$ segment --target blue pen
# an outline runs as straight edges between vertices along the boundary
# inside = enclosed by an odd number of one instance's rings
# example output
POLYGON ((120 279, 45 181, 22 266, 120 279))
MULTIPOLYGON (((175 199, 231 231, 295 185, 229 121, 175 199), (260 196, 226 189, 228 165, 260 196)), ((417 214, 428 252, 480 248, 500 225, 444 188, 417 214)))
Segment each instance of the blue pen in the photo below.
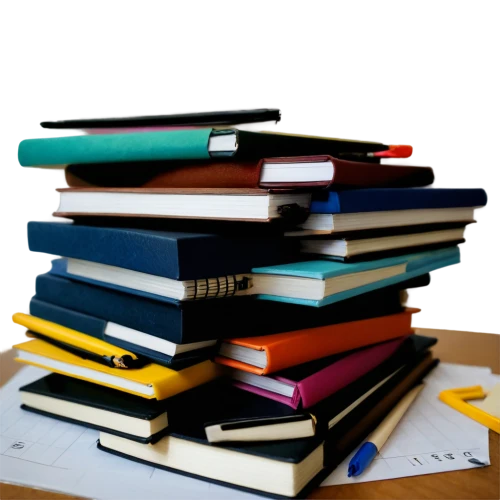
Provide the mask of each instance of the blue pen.
POLYGON ((357 476, 361 474, 370 464, 383 446, 406 412, 418 395, 424 386, 420 384, 407 393, 391 411, 378 427, 367 439, 358 450, 350 461, 348 467, 347 477, 357 476))

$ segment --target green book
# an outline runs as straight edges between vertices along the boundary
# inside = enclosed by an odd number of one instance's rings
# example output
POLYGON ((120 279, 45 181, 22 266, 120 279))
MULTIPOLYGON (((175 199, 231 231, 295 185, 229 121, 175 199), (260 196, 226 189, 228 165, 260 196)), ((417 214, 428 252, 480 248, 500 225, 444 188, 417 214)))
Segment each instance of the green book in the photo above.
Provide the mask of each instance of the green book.
MULTIPOLYGON (((221 158, 228 158, 242 160, 251 160, 269 157, 327 155, 349 159, 368 159, 375 153, 389 150, 389 146, 379 143, 273 133, 251 132, 234 129, 220 130, 208 128, 183 130, 145 132, 118 134, 84 135, 54 138, 30 139, 22 141, 19 146, 18 155, 21 166, 64 166, 70 164, 84 164, 184 160, 207 160, 221 158)), ((370 161, 379 161, 376 157, 370 161)))

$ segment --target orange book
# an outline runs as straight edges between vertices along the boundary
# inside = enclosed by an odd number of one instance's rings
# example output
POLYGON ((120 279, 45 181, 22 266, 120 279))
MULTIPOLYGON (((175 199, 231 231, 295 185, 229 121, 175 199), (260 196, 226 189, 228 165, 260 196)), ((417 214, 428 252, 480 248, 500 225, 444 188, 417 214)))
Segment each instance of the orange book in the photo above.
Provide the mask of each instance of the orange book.
POLYGON ((225 340, 221 345, 218 356, 214 359, 218 363, 259 375, 265 375, 307 362, 369 345, 378 343, 413 333, 411 326, 412 314, 419 312, 419 309, 407 308, 403 312, 391 315, 362 320, 264 336, 225 340))

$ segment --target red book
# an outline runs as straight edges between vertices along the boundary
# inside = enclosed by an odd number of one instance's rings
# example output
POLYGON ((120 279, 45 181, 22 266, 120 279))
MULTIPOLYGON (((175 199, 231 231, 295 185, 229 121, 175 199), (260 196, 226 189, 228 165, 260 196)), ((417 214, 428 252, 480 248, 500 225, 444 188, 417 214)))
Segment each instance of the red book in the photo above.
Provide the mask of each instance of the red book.
POLYGON ((66 168, 66 179, 69 187, 106 187, 117 188, 121 187, 146 188, 218 188, 283 189, 345 187, 357 188, 378 187, 418 187, 432 184, 434 177, 432 168, 428 167, 389 165, 342 160, 328 155, 294 157, 268 158, 247 161, 237 160, 122 163, 71 165, 66 168))

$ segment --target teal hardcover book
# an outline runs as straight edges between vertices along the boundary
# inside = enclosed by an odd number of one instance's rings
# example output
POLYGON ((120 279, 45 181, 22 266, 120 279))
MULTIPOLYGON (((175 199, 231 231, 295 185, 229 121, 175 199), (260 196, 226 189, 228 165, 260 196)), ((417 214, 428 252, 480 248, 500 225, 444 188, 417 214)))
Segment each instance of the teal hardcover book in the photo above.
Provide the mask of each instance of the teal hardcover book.
POLYGON ((112 134, 92 135, 24 140, 19 144, 18 155, 19 163, 23 166, 63 166, 69 164, 102 163, 140 161, 173 160, 210 159, 209 148, 209 139, 212 131, 211 127, 187 130, 112 134))
POLYGON ((371 291, 389 286, 430 272, 437 269, 456 264, 460 262, 460 252, 458 247, 452 247, 443 249, 393 257, 366 262, 354 263, 346 263, 325 259, 258 268, 251 270, 256 275, 262 275, 283 276, 313 279, 323 281, 333 278, 400 266, 404 266, 404 272, 376 281, 330 295, 325 295, 323 299, 314 300, 267 294, 259 294, 258 299, 292 303, 319 307, 337 302, 371 291))
MULTIPOLYGON (((385 152, 390 148, 384 144, 328 138, 252 132, 235 129, 219 130, 208 128, 198 129, 93 135, 25 140, 20 143, 18 153, 19 162, 23 166, 62 166, 70 164, 116 163, 131 162, 183 160, 208 160, 212 158, 223 157, 241 160, 254 160, 271 157, 323 155, 340 156, 346 159, 359 159, 375 152, 385 152)), ((411 147, 404 147, 405 157, 411 154, 411 147)), ((370 156, 372 161, 378 160, 370 156)))

